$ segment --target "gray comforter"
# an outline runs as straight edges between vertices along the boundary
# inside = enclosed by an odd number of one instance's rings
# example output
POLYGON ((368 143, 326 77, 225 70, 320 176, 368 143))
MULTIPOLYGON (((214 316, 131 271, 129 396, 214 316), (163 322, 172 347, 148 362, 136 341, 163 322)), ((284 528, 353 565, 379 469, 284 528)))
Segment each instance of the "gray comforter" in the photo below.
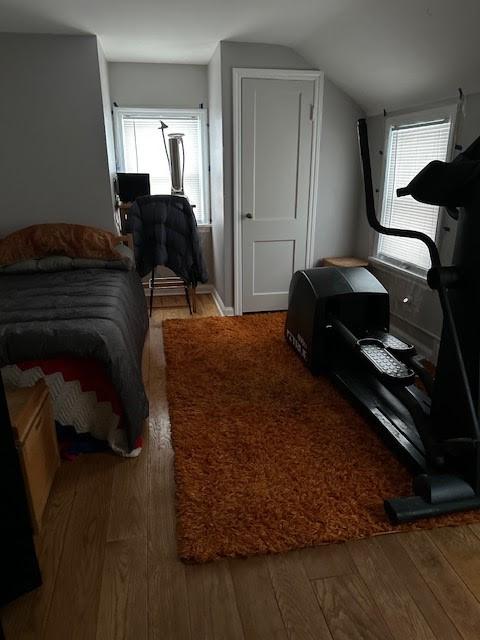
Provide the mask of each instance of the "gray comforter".
POLYGON ((148 326, 148 318, 144 293, 138 274, 133 271, 110 269, 83 269, 18 275, 0 275, 0 366, 36 359, 48 359, 64 355, 82 358, 95 358, 103 363, 123 404, 129 448, 133 449, 135 440, 141 433, 144 418, 148 415, 148 403, 142 380, 141 361, 145 336, 148 326))

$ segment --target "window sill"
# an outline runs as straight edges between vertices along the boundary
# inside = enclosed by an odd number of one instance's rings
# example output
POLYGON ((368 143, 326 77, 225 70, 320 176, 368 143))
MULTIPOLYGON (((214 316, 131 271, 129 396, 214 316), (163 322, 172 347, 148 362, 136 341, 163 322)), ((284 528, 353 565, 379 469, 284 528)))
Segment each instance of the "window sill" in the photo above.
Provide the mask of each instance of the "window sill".
POLYGON ((421 275, 410 270, 382 259, 375 256, 369 256, 368 260, 370 264, 377 267, 381 270, 395 274, 404 278, 412 280, 422 285, 427 289, 429 289, 427 282, 427 275, 421 275))

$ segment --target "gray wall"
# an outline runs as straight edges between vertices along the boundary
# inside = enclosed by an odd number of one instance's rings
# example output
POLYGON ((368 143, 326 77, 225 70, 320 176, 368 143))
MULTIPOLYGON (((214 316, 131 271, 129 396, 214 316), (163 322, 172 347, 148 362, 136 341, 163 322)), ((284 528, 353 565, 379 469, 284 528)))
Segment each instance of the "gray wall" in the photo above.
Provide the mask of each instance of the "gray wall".
POLYGON ((106 147, 97 43, 95 36, 64 36, 0 34, 0 173, 2 200, 1 235, 31 224, 43 222, 73 222, 113 229, 112 201, 106 147))
POLYGON ((207 66, 202 65, 166 64, 109 62, 110 91, 111 97, 121 107, 161 107, 198 108, 202 102, 206 107, 208 100, 207 66))
POLYGON ((98 49, 99 67, 101 90, 104 121, 106 150, 108 167, 110 180, 110 185, 112 204, 112 210, 115 215, 115 197, 113 183, 116 176, 116 163, 112 109, 112 104, 110 96, 108 64, 99 41, 97 41, 98 49))
MULTIPOLYGON (((395 327, 413 340, 419 342, 422 349, 430 357, 435 358, 442 324, 442 315, 436 294, 427 288, 426 284, 408 275, 404 275, 393 269, 374 267, 374 272, 389 291, 391 300, 392 321, 395 327), (408 303, 402 303, 405 297, 409 299, 408 303)), ((383 157, 380 152, 384 150, 385 136, 383 115, 367 118, 374 189, 377 191, 376 196, 377 215, 379 211, 379 194, 382 185, 383 157)), ((457 123, 457 142, 465 148, 480 134, 480 93, 467 96, 465 119, 461 116, 457 123)), ((373 253, 374 234, 369 228, 366 222, 363 193, 361 193, 360 214, 357 231, 357 254, 366 257, 373 253)), ((455 223, 449 219, 449 225, 452 229, 450 243, 454 242, 455 223)), ((412 107, 412 112, 418 107, 412 107)))
POLYGON ((357 120, 364 115, 360 108, 342 91, 327 78, 325 84, 319 166, 319 173, 315 235, 315 257, 318 261, 325 257, 350 255, 355 252, 354 248, 358 222, 358 212, 357 205, 360 196, 361 178, 357 136, 357 120))
POLYGON ((224 174, 224 206, 225 284, 224 291, 218 291, 226 307, 233 306, 234 295, 233 280, 233 90, 232 69, 236 67, 252 68, 305 69, 311 68, 305 60, 290 48, 277 45, 231 42, 220 42, 221 52, 222 98, 223 120, 223 152, 224 174))
MULTIPOLYGON (((210 134, 212 185, 212 195, 218 191, 221 180, 221 164, 219 128, 223 127, 223 204, 218 201, 213 219, 213 248, 215 259, 216 287, 225 305, 229 307, 233 305, 233 117, 232 72, 233 67, 263 68, 311 69, 315 67, 291 49, 284 46, 230 42, 222 42, 211 61, 209 67, 210 110, 211 128, 210 134), (212 99, 215 94, 217 119, 214 133, 212 129, 213 117, 212 99), (220 93, 222 99, 221 114, 218 100, 220 93)), ((356 138, 356 119, 363 114, 351 99, 327 79, 325 86, 321 140, 315 245, 316 259, 333 255, 351 254, 354 248, 358 216, 357 212, 360 182, 360 171, 356 138)))

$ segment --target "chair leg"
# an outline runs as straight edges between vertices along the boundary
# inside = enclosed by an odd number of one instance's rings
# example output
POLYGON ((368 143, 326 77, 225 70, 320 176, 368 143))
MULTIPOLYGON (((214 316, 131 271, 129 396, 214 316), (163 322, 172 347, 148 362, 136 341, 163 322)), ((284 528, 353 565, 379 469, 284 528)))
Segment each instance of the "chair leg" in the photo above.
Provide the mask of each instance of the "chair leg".
POLYGON ((197 305, 196 290, 196 286, 192 286, 191 291, 192 298, 192 302, 193 312, 196 313, 197 313, 197 305))
POLYGON ((153 268, 150 283, 150 317, 152 316, 153 308, 153 304, 154 286, 155 278, 154 274, 154 270, 153 268))
POLYGON ((190 315, 192 315, 192 306, 189 293, 189 288, 186 284, 185 286, 185 294, 187 302, 189 309, 190 315))

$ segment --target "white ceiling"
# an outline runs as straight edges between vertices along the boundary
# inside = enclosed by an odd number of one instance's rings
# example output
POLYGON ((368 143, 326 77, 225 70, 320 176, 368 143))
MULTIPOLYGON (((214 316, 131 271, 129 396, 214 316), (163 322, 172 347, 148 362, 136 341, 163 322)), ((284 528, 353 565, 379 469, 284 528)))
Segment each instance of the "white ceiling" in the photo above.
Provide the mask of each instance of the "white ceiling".
POLYGON ((10 0, 0 0, 0 32, 93 33, 98 34, 108 60, 142 62, 207 63, 220 39, 281 44, 293 47, 313 65, 322 69, 369 113, 377 113, 385 107, 389 110, 455 95, 457 87, 461 86, 466 93, 480 91, 480 51, 478 31, 480 23, 480 0, 161 0, 10 0))
POLYGON ((402 108, 456 96, 460 86, 466 94, 480 91, 480 0, 359 0, 327 22, 318 24, 314 32, 296 48, 310 60, 321 64, 323 69, 370 114, 402 108))

